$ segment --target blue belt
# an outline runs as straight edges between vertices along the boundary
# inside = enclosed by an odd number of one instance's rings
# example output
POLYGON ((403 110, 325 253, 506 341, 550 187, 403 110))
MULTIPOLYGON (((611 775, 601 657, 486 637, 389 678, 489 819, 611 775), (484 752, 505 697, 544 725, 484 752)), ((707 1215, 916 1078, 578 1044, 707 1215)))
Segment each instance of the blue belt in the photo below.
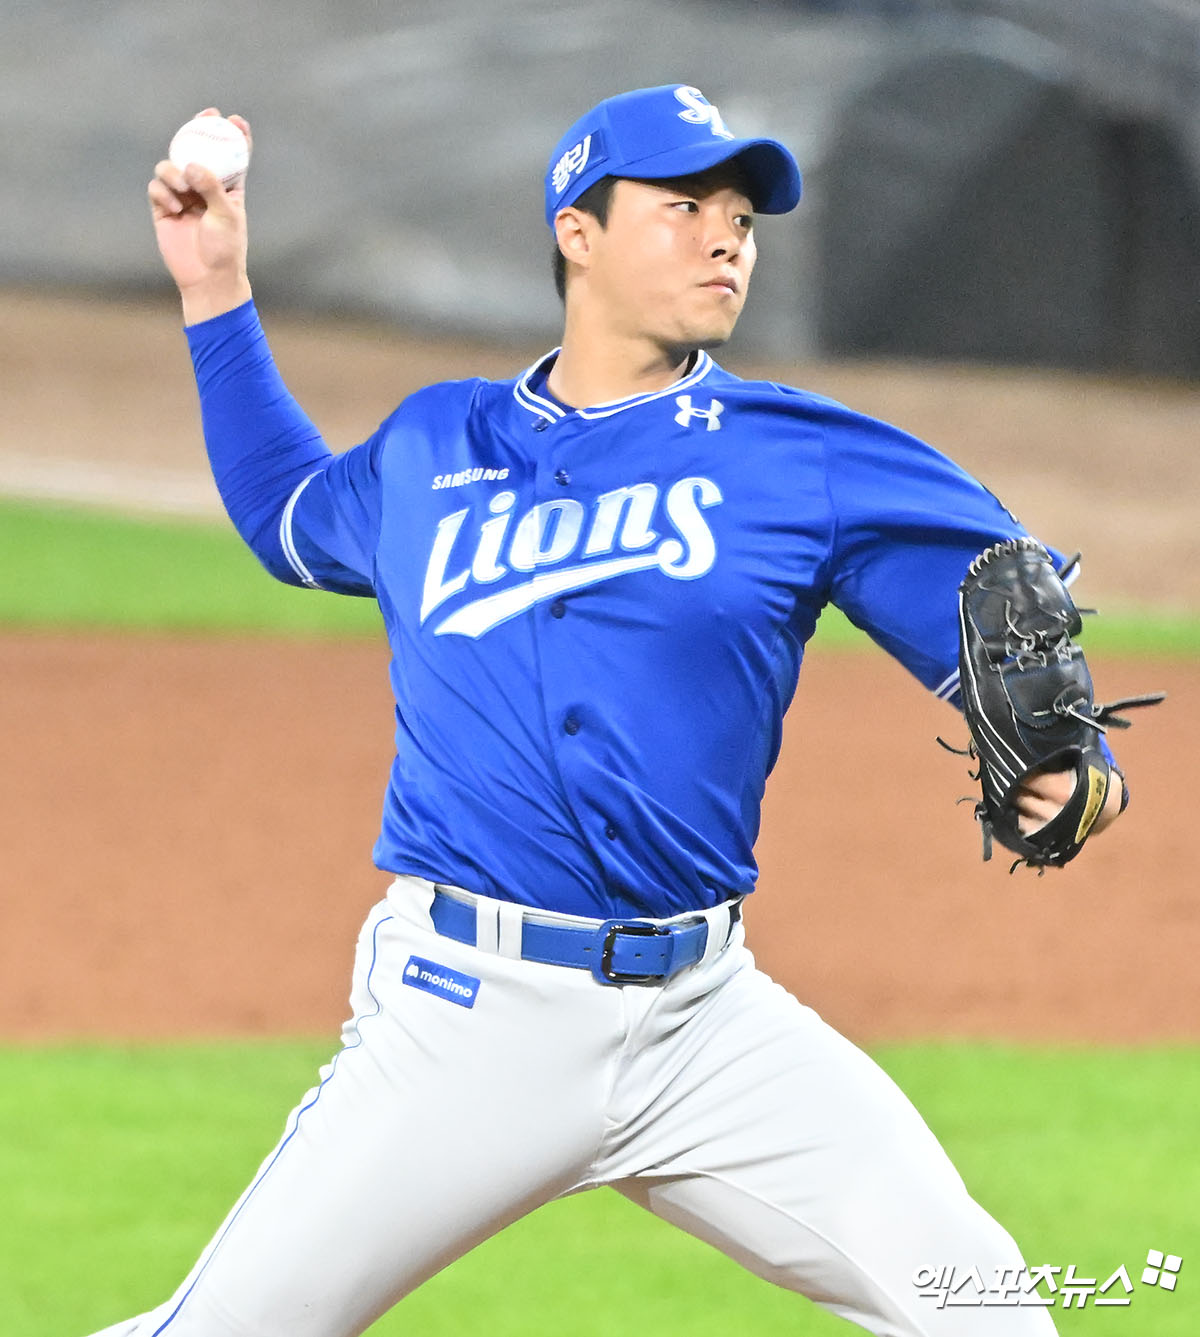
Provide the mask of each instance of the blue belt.
MULTIPOLYGON (((521 958, 544 964, 589 969, 602 984, 651 984, 661 982, 702 959, 708 942, 709 922, 702 919, 694 923, 676 925, 634 920, 605 920, 592 927, 522 922, 521 958)), ((474 904, 459 900, 436 889, 430 914, 437 933, 472 946, 476 945, 476 910, 474 904)), ((740 901, 729 905, 726 938, 741 915, 740 901)))

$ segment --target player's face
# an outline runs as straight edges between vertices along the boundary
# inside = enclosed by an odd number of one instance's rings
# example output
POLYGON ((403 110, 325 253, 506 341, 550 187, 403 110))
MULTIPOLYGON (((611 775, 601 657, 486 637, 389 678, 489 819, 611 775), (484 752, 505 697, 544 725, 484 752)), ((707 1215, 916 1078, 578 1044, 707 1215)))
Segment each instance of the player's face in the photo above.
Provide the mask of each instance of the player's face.
POLYGON ((664 347, 692 349, 717 347, 730 337, 744 304, 756 257, 751 206, 736 168, 721 167, 693 178, 669 182, 618 181, 615 185, 606 226, 594 233, 588 286, 610 324, 624 334, 650 338, 664 347))

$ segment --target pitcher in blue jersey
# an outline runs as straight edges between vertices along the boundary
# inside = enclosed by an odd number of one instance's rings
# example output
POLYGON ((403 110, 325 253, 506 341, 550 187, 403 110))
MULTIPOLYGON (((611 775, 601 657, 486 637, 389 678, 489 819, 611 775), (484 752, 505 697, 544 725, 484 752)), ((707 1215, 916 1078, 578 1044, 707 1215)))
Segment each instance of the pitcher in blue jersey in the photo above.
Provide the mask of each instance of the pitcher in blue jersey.
MULTIPOLYGON (((754 212, 785 213, 800 199, 799 170, 781 143, 737 137, 696 87, 671 85, 615 96, 584 115, 550 153, 544 196, 566 316, 562 345, 512 380, 439 383, 410 396, 361 446, 333 457, 282 383, 266 345, 247 282, 244 196, 200 169, 160 164, 149 192, 161 251, 181 292, 213 473, 235 526, 272 575, 296 585, 378 599, 390 643, 397 741, 374 861, 396 878, 360 936, 344 1045, 180 1290, 159 1309, 105 1331, 130 1337, 351 1337, 447 1263, 541 1202, 605 1184, 872 1334, 1030 1337, 1055 1331, 1011 1237, 978 1206, 909 1101, 868 1058, 757 969, 745 945, 740 906, 754 888, 760 804, 806 644, 823 606, 833 602, 940 697, 956 700, 957 586, 977 553, 1024 530, 988 491, 943 456, 894 428, 793 387, 738 379, 709 356, 732 334, 755 268, 754 212), (1007 1299, 945 1305, 921 1291, 932 1266, 1007 1288, 1007 1299)), ((1050 817, 1065 798, 1061 776, 1030 783, 1022 807, 1031 825, 1050 817)))

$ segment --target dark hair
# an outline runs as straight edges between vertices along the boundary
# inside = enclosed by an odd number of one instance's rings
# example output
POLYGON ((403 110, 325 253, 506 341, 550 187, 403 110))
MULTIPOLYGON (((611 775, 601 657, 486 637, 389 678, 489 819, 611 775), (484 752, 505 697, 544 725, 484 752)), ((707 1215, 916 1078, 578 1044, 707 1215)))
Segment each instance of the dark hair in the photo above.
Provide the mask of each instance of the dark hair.
MULTIPOLYGON (((614 187, 617 179, 612 176, 605 176, 596 181, 575 200, 571 206, 594 216, 602 227, 606 227, 614 187)), ((560 300, 565 302, 566 282, 566 259, 555 241, 552 262, 555 287, 560 300)))

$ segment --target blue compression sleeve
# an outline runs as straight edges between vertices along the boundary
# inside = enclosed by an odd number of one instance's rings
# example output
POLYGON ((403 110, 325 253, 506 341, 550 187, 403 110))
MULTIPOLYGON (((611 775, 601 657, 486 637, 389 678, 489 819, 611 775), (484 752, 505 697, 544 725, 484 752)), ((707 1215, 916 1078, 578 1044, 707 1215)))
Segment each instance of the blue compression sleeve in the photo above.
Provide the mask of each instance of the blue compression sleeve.
POLYGON ((223 503, 238 533, 272 575, 289 584, 303 584, 284 554, 280 536, 280 518, 291 495, 304 479, 327 464, 332 456, 319 433, 287 389, 275 365, 253 302, 247 302, 232 311, 185 328, 200 398, 204 436, 212 473, 223 503))

